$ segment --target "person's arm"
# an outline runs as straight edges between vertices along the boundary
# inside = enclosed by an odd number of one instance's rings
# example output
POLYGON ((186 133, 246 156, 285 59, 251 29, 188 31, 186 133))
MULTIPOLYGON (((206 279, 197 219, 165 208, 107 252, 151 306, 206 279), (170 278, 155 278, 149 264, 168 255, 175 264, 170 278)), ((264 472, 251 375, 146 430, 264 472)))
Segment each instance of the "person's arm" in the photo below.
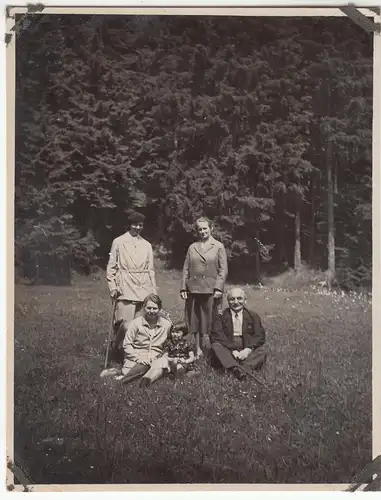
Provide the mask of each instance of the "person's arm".
POLYGON ((189 364, 195 361, 195 355, 193 351, 190 351, 188 357, 188 358, 183 361, 181 361, 185 364, 189 364))
POLYGON ((148 270, 151 281, 152 286, 155 292, 156 292, 157 288, 156 281, 154 266, 154 262, 152 244, 148 243, 149 246, 148 251, 148 270))
POLYGON ((234 343, 229 340, 226 335, 223 326, 222 315, 215 312, 213 315, 211 330, 210 335, 210 343, 219 343, 229 349, 234 349, 234 343))
POLYGON ((106 272, 106 278, 111 296, 116 295, 118 291, 117 289, 116 276, 118 268, 117 261, 117 244, 115 239, 112 244, 109 256, 106 272))
POLYGON ((183 266, 182 277, 180 293, 181 293, 183 299, 187 299, 186 282, 189 276, 189 270, 190 252, 190 248, 188 248, 188 249, 183 266))
POLYGON ((227 256, 226 251, 223 245, 219 249, 217 254, 218 264, 218 273, 216 279, 215 285, 214 287, 215 291, 222 293, 224 289, 225 282, 228 274, 228 269, 227 256))
POLYGON ((164 357, 169 360, 173 359, 171 358, 169 353, 170 351, 169 340, 167 339, 164 343, 162 349, 162 357, 164 357))
POLYGON ((136 352, 133 346, 134 341, 138 332, 138 325, 132 321, 128 326, 123 343, 123 347, 125 355, 125 358, 131 361, 139 362, 139 357, 136 352))

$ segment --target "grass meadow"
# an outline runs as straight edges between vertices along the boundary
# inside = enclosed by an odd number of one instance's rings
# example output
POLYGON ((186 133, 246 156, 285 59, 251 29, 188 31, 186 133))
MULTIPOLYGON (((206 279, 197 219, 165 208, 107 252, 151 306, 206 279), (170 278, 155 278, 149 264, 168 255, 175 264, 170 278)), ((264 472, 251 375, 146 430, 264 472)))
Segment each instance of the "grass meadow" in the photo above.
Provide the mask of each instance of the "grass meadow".
MULTIPOLYGON (((262 376, 269 388, 264 389, 250 378, 240 383, 228 375, 213 371, 203 360, 200 377, 175 381, 165 378, 146 390, 135 384, 124 386, 112 379, 101 379, 111 308, 104 276, 76 279, 71 287, 16 285, 15 310, 15 345, 14 404, 15 450, 36 484, 179 483, 347 483, 371 460, 371 302, 363 296, 345 295, 325 292, 314 286, 284 288, 276 284, 258 289, 245 285, 249 306, 261 315, 267 333, 268 361, 262 376)), ((183 318, 183 304, 178 293, 180 273, 160 269, 157 277, 164 308, 175 320, 183 318)))

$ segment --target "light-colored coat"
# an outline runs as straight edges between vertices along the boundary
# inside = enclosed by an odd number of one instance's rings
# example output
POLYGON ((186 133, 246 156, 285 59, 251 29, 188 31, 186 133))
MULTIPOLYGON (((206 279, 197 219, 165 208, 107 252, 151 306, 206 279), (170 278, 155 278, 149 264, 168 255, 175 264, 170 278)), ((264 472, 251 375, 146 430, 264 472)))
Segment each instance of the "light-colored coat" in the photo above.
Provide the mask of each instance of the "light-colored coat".
POLYGON ((224 287, 228 272, 227 258, 226 251, 222 243, 211 237, 204 248, 199 241, 194 243, 189 248, 185 260, 183 268, 183 273, 181 287, 181 291, 187 291, 193 294, 213 294, 214 290, 224 291, 224 287))
POLYGON ((163 354, 163 346, 169 335, 172 323, 163 317, 159 317, 154 328, 151 329, 147 321, 144 317, 137 317, 129 323, 123 344, 123 348, 125 353, 125 367, 131 367, 133 363, 144 361, 152 362, 152 361, 163 354))
POLYGON ((151 244, 140 236, 132 238, 131 233, 127 232, 113 241, 107 267, 107 280, 110 293, 117 289, 121 295, 117 299, 140 302, 144 301, 145 297, 151 293, 156 293, 156 284, 153 260, 153 252, 151 244))

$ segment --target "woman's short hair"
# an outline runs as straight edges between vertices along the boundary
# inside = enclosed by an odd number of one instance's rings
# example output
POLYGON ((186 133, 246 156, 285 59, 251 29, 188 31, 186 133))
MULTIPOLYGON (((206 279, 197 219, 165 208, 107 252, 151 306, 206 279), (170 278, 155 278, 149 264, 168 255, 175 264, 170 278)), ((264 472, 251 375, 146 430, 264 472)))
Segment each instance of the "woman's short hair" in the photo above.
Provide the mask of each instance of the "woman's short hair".
POLYGON ((142 225, 145 221, 145 216, 142 214, 138 212, 134 211, 130 211, 128 214, 128 218, 127 219, 129 224, 142 223, 142 225))
POLYGON ((211 229, 213 228, 213 224, 211 220, 209 218, 202 216, 203 217, 199 217, 195 222, 195 226, 196 228, 199 223, 207 223, 211 229))
POLYGON ((145 307, 149 301, 153 302, 154 303, 158 306, 161 311, 162 307, 162 301, 160 297, 156 294, 155 294, 152 293, 145 297, 145 298, 143 302, 143 307, 145 307))
POLYGON ((188 334, 188 328, 186 324, 186 323, 179 321, 175 323, 174 323, 171 328, 171 333, 174 331, 180 331, 183 333, 183 337, 184 336, 188 334))

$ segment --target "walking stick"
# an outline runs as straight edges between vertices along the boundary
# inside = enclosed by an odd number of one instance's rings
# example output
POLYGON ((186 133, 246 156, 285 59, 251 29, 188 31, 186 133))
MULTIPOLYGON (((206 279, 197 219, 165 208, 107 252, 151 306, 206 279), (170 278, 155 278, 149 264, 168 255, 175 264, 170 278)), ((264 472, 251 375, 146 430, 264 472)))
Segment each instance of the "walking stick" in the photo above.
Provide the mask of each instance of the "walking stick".
POLYGON ((106 369, 108 365, 110 348, 111 342, 111 338, 114 331, 114 320, 116 307, 116 303, 117 303, 116 299, 111 299, 113 300, 112 315, 109 331, 108 336, 107 347, 105 359, 104 369, 106 369))
POLYGON ((263 386, 263 387, 269 391, 270 389, 266 384, 251 372, 247 370, 240 365, 240 370, 241 370, 251 377, 258 383, 263 386))

